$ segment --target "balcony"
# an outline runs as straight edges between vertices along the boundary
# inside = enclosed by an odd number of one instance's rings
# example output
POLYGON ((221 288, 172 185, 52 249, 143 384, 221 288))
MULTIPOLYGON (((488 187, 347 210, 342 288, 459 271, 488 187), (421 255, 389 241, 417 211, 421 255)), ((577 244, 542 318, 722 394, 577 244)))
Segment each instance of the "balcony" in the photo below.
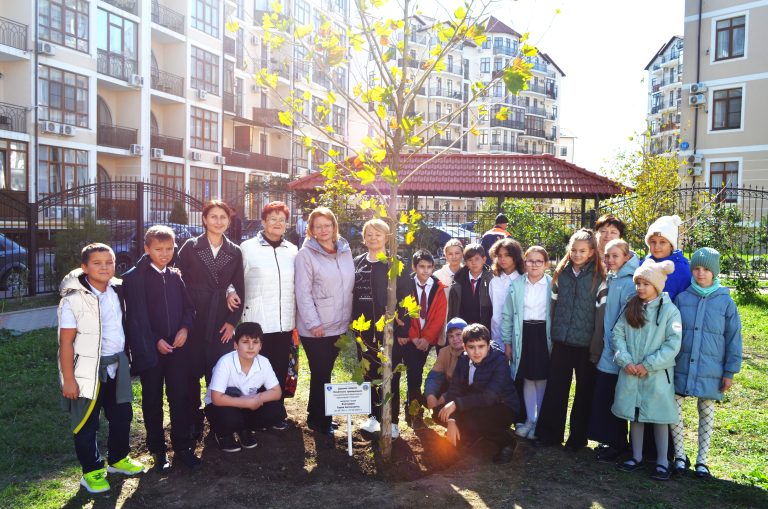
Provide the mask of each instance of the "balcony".
POLYGON ((555 84, 551 84, 546 87, 546 96, 553 99, 556 99, 558 94, 557 87, 553 85, 555 84))
POLYGON ((527 91, 542 94, 546 94, 547 90, 545 86, 541 84, 537 83, 530 83, 529 82, 527 91))
POLYGON ((26 108, 19 106, 0 102, 0 130, 12 131, 22 133, 26 133, 27 131, 26 119, 27 115, 26 108))
POLYGON ((446 64, 446 67, 442 72, 456 75, 461 76, 463 75, 463 71, 462 66, 457 64, 449 65, 446 64))
POLYGON ((461 146, 460 139, 447 139, 436 137, 434 137, 426 143, 430 146, 449 147, 459 149, 461 146))
POLYGON ((449 90, 443 87, 431 87, 430 90, 430 97, 440 97, 460 100, 462 99, 462 95, 460 90, 449 90))
POLYGON ((461 125, 461 120, 460 115, 454 113, 442 112, 430 112, 428 116, 430 122, 440 122, 461 125))
POLYGON ((539 155, 544 153, 544 151, 542 150, 538 150, 534 147, 529 147, 525 145, 523 146, 518 148, 517 152, 524 154, 535 155, 539 155))
POLYGON ((222 96, 223 104, 223 110, 226 112, 232 112, 237 116, 242 117, 243 113, 243 99, 242 95, 231 92, 223 92, 222 96))
POLYGON ((256 153, 241 151, 235 151, 231 148, 223 147, 222 154, 227 159, 227 165, 280 173, 288 174, 289 170, 289 160, 283 158, 256 153))
POLYGON ((155 0, 152 1, 152 22, 176 32, 184 36, 185 18, 183 14, 177 12, 161 4, 155 0))
POLYGON ((516 56, 517 54, 517 48, 510 46, 493 46, 493 55, 497 55, 516 56))
POLYGON ((151 88, 158 91, 163 92, 177 96, 182 97, 184 96, 184 78, 155 68, 153 68, 151 72, 151 88))
POLYGON ((138 129, 124 127, 115 125, 105 124, 98 124, 97 129, 97 144, 103 146, 125 149, 129 149, 131 145, 137 143, 137 139, 138 129))
POLYGON ((500 120, 491 115, 490 122, 491 127, 499 127, 519 130, 521 131, 525 130, 525 122, 522 120, 515 120, 511 118, 507 118, 506 120, 500 120))
POLYGON ((533 69, 535 71, 546 73, 548 72, 548 68, 547 64, 542 62, 539 62, 534 64, 533 69))
POLYGON ((235 56, 235 49, 236 43, 235 39, 225 36, 223 39, 223 50, 225 55, 235 56))
POLYGON ((676 130, 680 129, 680 125, 679 120, 677 122, 673 121, 668 121, 661 125, 660 130, 662 132, 664 132, 676 130))
POLYGON ((108 52, 99 48, 98 52, 97 67, 98 72, 115 78, 127 81, 132 74, 138 74, 138 60, 125 58, 122 54, 108 52))
POLYGON ((546 111, 544 107, 532 106, 528 106, 527 105, 526 110, 528 114, 533 115, 542 116, 542 117, 546 116, 546 111))
POLYGON ((166 156, 183 157, 183 139, 181 138, 172 137, 159 134, 151 134, 150 146, 154 149, 155 148, 162 149, 166 156))
POLYGON ((515 152, 516 150, 515 144, 511 142, 504 143, 490 143, 490 151, 497 152, 515 152))
MULTIPOLYGON (((419 60, 410 58, 406 58, 406 66, 410 68, 420 69, 423 67, 424 61, 419 60)), ((397 60, 397 65, 402 68, 403 63, 403 59, 401 58, 397 60)))
POLYGON ((132 14, 137 15, 138 13, 138 0, 103 0, 107 3, 132 14))
POLYGON ((3 45, 15 48, 23 51, 27 51, 27 40, 28 26, 2 17, 0 17, 0 45, 3 45))
POLYGON ((549 141, 557 141, 557 137, 556 134, 552 133, 545 135, 545 139, 549 141))
POLYGON ((282 125, 279 119, 279 114, 280 110, 277 109, 253 107, 252 110, 252 119, 255 124, 264 127, 273 127, 280 128, 282 125))
POLYGON ((525 135, 528 136, 543 138, 545 137, 545 133, 544 129, 527 127, 525 130, 525 135))

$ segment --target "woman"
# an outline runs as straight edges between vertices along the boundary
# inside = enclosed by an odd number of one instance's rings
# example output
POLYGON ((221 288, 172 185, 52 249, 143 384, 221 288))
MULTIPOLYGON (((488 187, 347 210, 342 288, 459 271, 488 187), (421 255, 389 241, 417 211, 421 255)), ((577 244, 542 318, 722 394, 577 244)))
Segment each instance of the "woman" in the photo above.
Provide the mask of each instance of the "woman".
POLYGON ((321 434, 333 435, 332 417, 325 415, 324 383, 330 383, 332 370, 339 351, 335 344, 341 334, 348 330, 352 309, 352 293, 355 277, 355 268, 351 250, 347 241, 339 236, 337 219, 331 210, 325 207, 318 207, 309 214, 306 230, 306 240, 296 256, 295 273, 295 283, 297 307, 297 318, 296 323, 301 342, 305 349, 311 373, 307 423, 309 428, 321 434))
MULTIPOLYGON (((284 393, 295 324, 296 304, 294 286, 294 265, 297 252, 297 247, 284 238, 290 213, 287 205, 279 201, 273 201, 264 206, 261 215, 263 229, 255 237, 242 243, 242 259, 245 284, 243 321, 260 323, 263 333, 261 355, 269 359, 281 388, 284 393)), ((239 292, 229 296, 230 308, 240 304, 239 292)), ((276 430, 287 429, 286 415, 283 407, 283 421, 272 427, 276 430)))
MULTIPOLYGON (((358 357, 369 362, 369 369, 364 372, 364 380, 370 381, 380 378, 380 362, 377 355, 383 342, 383 332, 377 332, 374 325, 386 311, 389 264, 378 259, 378 255, 386 255, 387 239, 391 231, 387 223, 380 219, 371 219, 364 224, 362 233, 367 252, 354 258, 355 272, 352 319, 356 320, 362 315, 371 322, 371 328, 360 333, 366 348, 364 352, 358 345, 358 357)), ((381 389, 377 387, 373 389, 372 413, 361 429, 371 433, 380 431, 381 413, 381 389)), ((413 285, 406 270, 403 270, 397 280, 397 301, 399 302, 410 293, 413 285)), ((394 337, 407 337, 410 324, 410 320, 403 309, 398 308, 399 323, 394 321, 394 337)), ((399 404, 392 403, 392 439, 399 437, 398 421, 399 404)))
POLYGON ((228 310, 225 299, 227 288, 231 285, 238 292, 243 292, 242 254, 239 246, 230 241, 224 234, 230 224, 231 210, 227 204, 219 200, 212 200, 205 205, 202 212, 202 218, 205 231, 202 235, 187 240, 179 251, 177 266, 180 270, 196 312, 195 323, 189 333, 190 370, 195 380, 191 388, 192 399, 191 403, 196 414, 193 418, 192 434, 196 439, 201 436, 203 415, 200 409, 200 391, 199 378, 204 375, 208 383, 214 366, 222 355, 232 351, 231 338, 243 312, 239 309, 228 310))

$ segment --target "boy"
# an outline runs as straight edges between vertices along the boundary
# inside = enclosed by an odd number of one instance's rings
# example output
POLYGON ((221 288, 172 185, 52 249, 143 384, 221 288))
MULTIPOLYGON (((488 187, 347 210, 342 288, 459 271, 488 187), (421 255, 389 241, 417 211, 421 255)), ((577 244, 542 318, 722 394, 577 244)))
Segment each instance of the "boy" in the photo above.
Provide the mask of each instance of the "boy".
POLYGON ((479 438, 485 438, 499 446, 499 451, 493 458, 493 462, 499 464, 510 462, 516 446, 516 441, 509 429, 517 414, 519 405, 509 367, 504 353, 490 347, 490 332, 484 325, 474 323, 467 326, 461 333, 466 353, 459 358, 448 391, 445 396, 446 404, 439 413, 440 420, 447 423, 447 437, 454 446, 460 441, 470 443, 479 438))
POLYGON ((468 324, 460 318, 453 318, 446 326, 446 333, 449 347, 441 349, 437 356, 437 360, 428 374, 425 383, 424 390, 427 408, 433 411, 433 418, 437 419, 440 410, 445 403, 445 394, 452 378, 458 359, 464 351, 464 344, 462 338, 462 331, 468 324))
POLYGON ((65 409, 70 413, 76 454, 84 472, 79 482, 89 493, 101 493, 109 490, 110 486, 106 479, 107 472, 134 475, 144 471, 144 466, 129 457, 129 435, 132 416, 132 393, 128 358, 125 352, 125 339, 123 327, 123 303, 119 290, 120 280, 114 278, 115 268, 115 256, 109 245, 94 243, 84 247, 81 253, 81 268, 71 271, 63 280, 60 286, 61 299, 58 310, 59 372, 65 409), (106 468, 98 447, 96 434, 99 426, 99 417, 102 407, 109 422, 108 449, 109 464, 106 468))
POLYGON ((253 430, 272 426, 280 422, 285 412, 281 398, 281 389, 269 360, 259 354, 262 346, 263 333, 259 324, 252 322, 242 322, 236 329, 234 335, 234 351, 222 356, 213 369, 212 378, 205 397, 206 413, 220 448, 227 453, 240 451, 241 447, 250 448, 256 447, 257 443, 253 435, 253 430), (238 433, 239 443, 235 440, 234 433, 238 433))
POLYGON ((480 323, 490 329, 491 325, 492 309, 489 287, 493 274, 485 267, 486 253, 481 245, 476 243, 465 246, 463 254, 465 266, 458 270, 454 277, 454 285, 450 287, 448 306, 448 319, 459 317, 468 323, 480 323))
POLYGON ((147 437, 147 448, 154 458, 156 472, 165 472, 169 467, 163 425, 163 386, 167 394, 171 416, 171 439, 175 458, 192 470, 200 466, 200 460, 193 452, 194 443, 188 432, 191 422, 188 400, 193 378, 187 370, 189 345, 185 347, 190 327, 194 324, 194 309, 179 271, 168 266, 174 255, 175 241, 173 229, 159 225, 147 229, 144 241, 145 255, 122 277, 126 303, 127 342, 131 358, 132 373, 140 376, 142 387, 142 409, 147 437))
MULTIPOLYGON (((425 404, 421 388, 424 367, 430 347, 437 345, 445 322, 447 304, 445 294, 445 287, 432 273, 434 269, 434 258, 428 250, 420 249, 413 254, 412 261, 413 272, 410 291, 420 306, 419 319, 411 319, 407 337, 398 337, 393 347, 392 360, 393 367, 403 362, 406 367, 408 391, 405 407, 406 422, 414 429, 423 428, 421 405, 425 404), (411 410, 411 405, 420 407, 414 416, 411 410)), ((393 406, 399 407, 399 388, 400 376, 398 372, 394 377, 393 406)))

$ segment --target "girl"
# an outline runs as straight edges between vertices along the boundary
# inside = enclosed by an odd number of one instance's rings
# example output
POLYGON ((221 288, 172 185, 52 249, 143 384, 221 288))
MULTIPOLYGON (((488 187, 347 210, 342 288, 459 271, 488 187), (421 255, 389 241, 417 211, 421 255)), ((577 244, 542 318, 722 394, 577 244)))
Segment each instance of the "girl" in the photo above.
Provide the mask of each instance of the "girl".
POLYGON ((627 242, 621 239, 614 239, 605 244, 605 263, 608 274, 606 283, 608 288, 608 293, 605 306, 603 346, 598 360, 589 431, 589 438, 602 444, 597 448, 597 457, 598 461, 613 462, 627 447, 627 422, 614 416, 611 412, 619 370, 613 359, 616 351, 613 342, 612 330, 622 313, 629 298, 635 294, 635 288, 632 279, 635 271, 639 265, 639 260, 631 251, 627 242))
POLYGON ((651 478, 660 481, 668 480, 671 474, 667 458, 669 431, 669 425, 678 421, 672 376, 676 356, 680 348, 682 327, 680 313, 664 290, 667 274, 674 272, 674 264, 669 260, 658 263, 647 259, 635 272, 633 277, 636 287, 637 295, 631 298, 626 308, 613 330, 613 337, 616 350, 615 359, 620 368, 612 411, 618 418, 629 420, 632 449, 632 457, 626 461, 617 465, 618 469, 629 472, 642 468, 644 424, 653 422, 657 456, 657 464, 651 478))
POLYGON ((601 259, 598 255, 595 236, 591 229, 582 228, 572 235, 569 242, 567 252, 556 268, 552 281, 551 299, 552 315, 551 331, 552 349, 549 376, 537 426, 538 444, 543 446, 559 444, 563 441, 570 388, 574 370, 577 383, 575 397, 570 418, 570 435, 566 443, 566 449, 575 451, 587 445, 587 432, 591 411, 591 403, 594 386, 595 364, 590 361, 590 345, 595 341, 602 342, 603 308, 607 291, 604 283, 601 259))
POLYGON ((510 283, 524 273, 524 266, 522 248, 516 240, 509 238, 498 240, 491 248, 490 256, 493 261, 491 269, 494 276, 489 285, 490 296, 493 309, 491 324, 491 344, 504 352, 504 343, 501 336, 502 311, 507 297, 510 283))
POLYGON ((719 275, 719 252, 711 248, 701 248, 692 255, 693 278, 690 287, 678 296, 675 302, 681 313, 683 330, 682 345, 676 360, 674 379, 679 422, 671 427, 675 454, 675 470, 682 474, 690 464, 684 450, 683 439, 682 405, 685 396, 698 397, 699 426, 698 431, 698 454, 695 466, 695 476, 704 479, 711 477, 707 464, 707 459, 714 422, 715 400, 722 400, 724 393, 731 387, 734 374, 740 370, 742 353, 741 323, 737 308, 727 289, 720 286, 719 275))
POLYGON ((550 336, 550 309, 551 277, 544 273, 549 260, 547 251, 541 246, 532 246, 525 253, 526 273, 512 282, 502 311, 501 334, 505 344, 505 354, 510 362, 511 374, 516 386, 517 393, 523 395, 526 420, 516 426, 516 434, 521 437, 536 439, 536 423, 543 400, 549 372, 549 356, 552 348, 550 336))
POLYGON ((650 251, 646 258, 658 262, 668 260, 674 263, 675 270, 667 280, 664 291, 668 293, 671 300, 675 299, 677 295, 687 289, 691 280, 691 271, 688 261, 684 256, 681 250, 677 249, 678 241, 678 228, 682 221, 678 215, 661 217, 651 224, 645 236, 645 242, 650 251))
MULTIPOLYGON (((460 240, 452 238, 446 242, 443 251, 447 262, 439 269, 432 274, 445 286, 446 299, 448 299, 450 288, 454 282, 454 275, 463 265, 463 252, 464 246, 460 240)), ((446 332, 442 331, 438 340, 438 344, 436 348, 437 352, 446 345, 446 332)), ((447 318, 447 309, 446 311, 446 320, 447 318)))

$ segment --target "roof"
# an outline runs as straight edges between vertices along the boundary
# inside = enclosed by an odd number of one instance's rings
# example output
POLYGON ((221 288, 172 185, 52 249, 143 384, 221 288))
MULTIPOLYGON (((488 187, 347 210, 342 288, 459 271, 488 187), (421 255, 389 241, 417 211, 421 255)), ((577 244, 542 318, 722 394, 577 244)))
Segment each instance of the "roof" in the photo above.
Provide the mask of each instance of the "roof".
POLYGON ((514 36, 518 38, 523 37, 519 33, 498 19, 493 16, 490 16, 487 22, 486 33, 505 33, 514 36))
POLYGON ((663 55, 671 44, 677 40, 683 41, 683 36, 674 35, 665 43, 664 43, 647 65, 644 69, 646 71, 652 66, 656 59, 663 55))
MULTIPOLYGON (((401 195, 482 197, 493 196, 528 198, 605 198, 622 193, 623 189, 614 181, 551 155, 487 154, 445 154, 431 161, 399 187, 401 195)), ((324 185, 325 180, 322 174, 316 172, 291 182, 288 186, 295 191, 312 191, 324 185)), ((401 177, 434 155, 429 154, 402 154, 401 177)), ((379 178, 375 184, 382 193, 389 192, 389 185, 379 178)), ((353 187, 362 189, 352 180, 353 187)))

